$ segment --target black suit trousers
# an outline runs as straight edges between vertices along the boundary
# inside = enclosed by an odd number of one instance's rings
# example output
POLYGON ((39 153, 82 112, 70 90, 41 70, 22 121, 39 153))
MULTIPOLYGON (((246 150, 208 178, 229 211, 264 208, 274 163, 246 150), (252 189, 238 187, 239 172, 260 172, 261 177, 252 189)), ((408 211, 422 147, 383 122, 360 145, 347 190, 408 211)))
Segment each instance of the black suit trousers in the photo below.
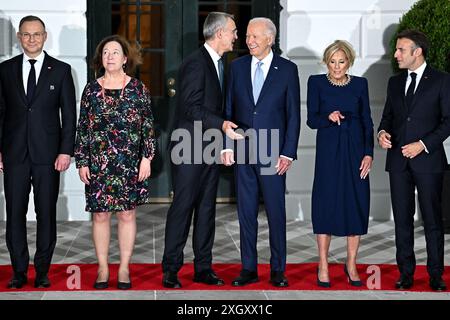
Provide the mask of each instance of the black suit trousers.
POLYGON ((389 172, 391 195, 395 225, 396 247, 397 250, 396 257, 400 273, 412 276, 414 274, 416 263, 414 251, 414 224, 415 202, 415 190, 417 187, 418 200, 424 227, 426 243, 427 257, 427 269, 430 276, 441 276, 444 268, 444 237, 442 219, 441 201, 442 193, 443 173, 419 173, 413 172, 408 164, 407 170, 400 172, 389 172))
POLYGON ((17 164, 5 163, 4 174, 4 182, 7 218, 6 231, 6 240, 11 259, 12 265, 15 272, 27 272, 29 263, 29 254, 27 240, 26 218, 31 187, 33 185, 34 201, 37 225, 36 244, 36 252, 34 258, 34 265, 37 272, 47 273, 49 269, 56 242, 56 206, 59 190, 59 172, 54 169, 54 165, 33 165, 28 155, 24 162, 17 164))
POLYGON ((216 199, 219 176, 219 166, 215 164, 210 165, 204 164, 181 164, 179 165, 172 165, 172 170, 174 193, 174 198, 166 219, 165 236, 165 243, 164 254, 162 263, 163 271, 167 271, 178 272, 183 264, 183 252, 188 236, 193 214, 193 238, 194 264, 195 272, 201 272, 211 269, 212 259, 212 249, 214 241, 215 231, 216 203, 216 199))

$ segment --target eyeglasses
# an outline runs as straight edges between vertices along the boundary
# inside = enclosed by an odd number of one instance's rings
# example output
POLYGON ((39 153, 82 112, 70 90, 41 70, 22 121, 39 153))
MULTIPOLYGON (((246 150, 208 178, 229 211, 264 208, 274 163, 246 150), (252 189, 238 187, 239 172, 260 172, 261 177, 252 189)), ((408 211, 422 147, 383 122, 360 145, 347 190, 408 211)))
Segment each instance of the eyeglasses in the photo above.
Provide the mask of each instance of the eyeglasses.
POLYGON ((37 40, 41 40, 45 33, 47 32, 43 32, 29 33, 25 32, 23 33, 21 32, 19 33, 22 38, 26 40, 31 40, 29 39, 33 38, 37 40))

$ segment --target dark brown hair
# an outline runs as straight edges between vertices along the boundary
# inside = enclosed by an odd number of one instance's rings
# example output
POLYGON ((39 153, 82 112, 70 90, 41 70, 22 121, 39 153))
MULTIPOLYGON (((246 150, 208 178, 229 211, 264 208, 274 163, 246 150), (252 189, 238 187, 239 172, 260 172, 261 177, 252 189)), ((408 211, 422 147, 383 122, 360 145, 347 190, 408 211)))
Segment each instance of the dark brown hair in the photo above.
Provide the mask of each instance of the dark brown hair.
POLYGON ((406 38, 414 42, 415 46, 416 47, 412 49, 419 48, 419 46, 422 50, 423 57, 426 58, 428 51, 430 44, 429 46, 429 41, 426 35, 423 33, 417 30, 409 29, 407 29, 402 31, 397 35, 396 39, 406 38))
POLYGON ((104 69, 102 61, 102 54, 104 46, 108 43, 113 41, 119 43, 122 49, 124 54, 128 59, 124 67, 125 73, 129 75, 133 75, 135 70, 138 65, 142 64, 142 59, 140 51, 137 46, 133 46, 123 37, 119 35, 112 35, 107 37, 100 41, 96 48, 95 54, 93 59, 92 66, 95 72, 96 76, 104 73, 104 69))
POLYGON ((45 24, 39 17, 31 15, 29 15, 22 18, 19 23, 19 32, 21 27, 25 22, 39 21, 42 25, 45 31, 45 24))

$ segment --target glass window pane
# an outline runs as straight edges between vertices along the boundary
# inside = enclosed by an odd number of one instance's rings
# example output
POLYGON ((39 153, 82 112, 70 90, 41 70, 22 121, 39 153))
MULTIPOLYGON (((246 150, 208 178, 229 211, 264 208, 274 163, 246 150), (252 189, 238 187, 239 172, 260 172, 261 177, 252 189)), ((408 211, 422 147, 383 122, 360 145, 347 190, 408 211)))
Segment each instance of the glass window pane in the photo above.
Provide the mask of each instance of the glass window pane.
POLYGON ((201 4, 206 1, 199 1, 199 19, 198 32, 199 36, 198 41, 198 47, 204 42, 203 35, 203 24, 209 12, 216 11, 226 12, 234 15, 239 37, 235 43, 233 53, 228 53, 228 59, 231 60, 236 57, 244 55, 248 53, 248 51, 245 40, 246 36, 246 30, 248 22, 251 16, 251 1, 241 1, 242 3, 237 4, 236 1, 217 1, 218 5, 211 4, 211 0, 206 4, 201 4))
POLYGON ((164 74, 165 58, 163 53, 155 52, 144 52, 142 56, 143 56, 143 64, 140 68, 139 78, 143 81, 150 90, 151 96, 163 96, 164 84, 164 74))
POLYGON ((165 54, 164 50, 165 46, 165 29, 164 25, 165 7, 163 1, 141 1, 141 5, 137 5, 135 1, 112 1, 112 32, 124 36, 130 43, 139 45, 141 49, 143 59, 143 63, 137 70, 136 76, 144 82, 149 88, 152 96, 162 96, 164 88, 163 82, 165 71, 165 54), (161 3, 161 5, 155 4, 156 3, 161 3))

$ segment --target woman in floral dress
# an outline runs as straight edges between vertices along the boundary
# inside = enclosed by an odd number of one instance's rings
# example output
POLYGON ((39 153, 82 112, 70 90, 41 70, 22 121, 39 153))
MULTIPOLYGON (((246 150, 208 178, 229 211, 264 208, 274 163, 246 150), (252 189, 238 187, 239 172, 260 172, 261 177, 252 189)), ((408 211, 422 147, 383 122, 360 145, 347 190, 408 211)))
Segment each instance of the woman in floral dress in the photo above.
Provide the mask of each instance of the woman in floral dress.
POLYGON ((98 260, 98 275, 93 287, 104 290, 109 284, 108 252, 110 239, 110 223, 112 212, 116 212, 118 219, 118 233, 120 252, 120 265, 118 275, 118 289, 131 289, 131 279, 129 273, 129 263, 132 255, 136 234, 136 206, 150 202, 149 187, 149 179, 151 172, 151 161, 155 152, 155 143, 149 90, 142 82, 129 76, 141 61, 140 53, 130 46, 128 42, 120 36, 114 35, 103 39, 97 47, 94 59, 94 66, 97 72, 104 72, 103 76, 87 84, 82 95, 75 153, 76 163, 81 180, 85 183, 86 211, 93 212, 93 239, 98 260))

